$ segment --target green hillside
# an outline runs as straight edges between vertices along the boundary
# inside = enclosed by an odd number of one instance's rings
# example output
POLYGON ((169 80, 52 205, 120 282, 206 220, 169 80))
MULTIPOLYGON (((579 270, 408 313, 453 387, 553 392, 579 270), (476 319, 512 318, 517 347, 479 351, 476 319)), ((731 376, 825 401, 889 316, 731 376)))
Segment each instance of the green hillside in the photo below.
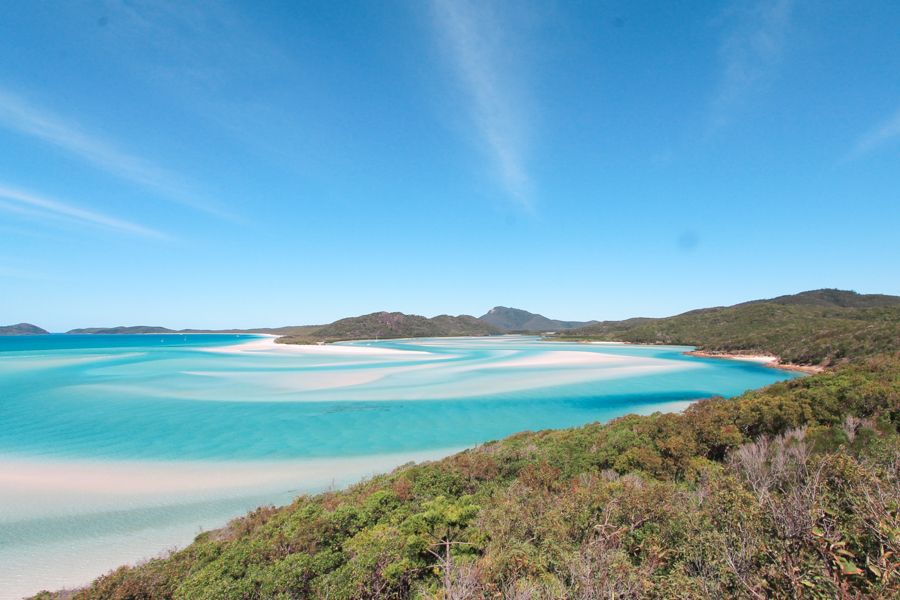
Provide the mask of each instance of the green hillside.
POLYGON ((737 353, 764 353, 778 356, 785 362, 809 365, 828 365, 853 357, 870 356, 900 348, 900 298, 894 296, 864 295, 836 290, 818 290, 774 299, 756 301, 725 307, 696 310, 672 317, 657 319, 632 319, 625 321, 607 321, 559 334, 556 339, 582 339, 654 344, 675 344, 692 345, 703 351, 737 353))
POLYGON ((775 598, 896 598, 900 592, 900 435, 900 354, 857 362, 826 373, 779 384, 729 400, 711 399, 698 402, 682 413, 623 417, 605 425, 520 434, 429 464, 407 466, 342 491, 301 497, 284 508, 263 507, 219 530, 200 534, 192 545, 169 556, 114 571, 73 596, 78 599, 315 599, 420 598, 424 599, 775 598))
POLYGON ((832 289, 818 289, 790 295, 786 295, 767 300, 760 300, 743 303, 748 304, 763 302, 790 305, 810 305, 826 307, 859 308, 868 308, 890 306, 900 306, 900 297, 881 294, 861 294, 851 291, 832 289))
POLYGON ((277 339, 281 343, 312 343, 321 341, 328 342, 347 340, 460 336, 483 335, 491 335, 502 333, 499 329, 468 315, 455 316, 443 315, 431 318, 397 312, 378 312, 356 317, 345 318, 297 335, 290 335, 277 339))

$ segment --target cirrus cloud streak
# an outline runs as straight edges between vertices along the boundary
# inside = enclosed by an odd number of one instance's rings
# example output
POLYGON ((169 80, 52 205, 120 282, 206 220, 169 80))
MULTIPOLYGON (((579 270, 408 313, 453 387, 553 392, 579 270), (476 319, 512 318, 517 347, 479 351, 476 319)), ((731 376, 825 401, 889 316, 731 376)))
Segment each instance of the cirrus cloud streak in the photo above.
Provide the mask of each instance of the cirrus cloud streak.
POLYGON ((526 121, 521 113, 523 103, 522 92, 516 88, 509 76, 509 65, 504 64, 502 49, 498 47, 503 31, 485 5, 476 6, 465 1, 433 0, 431 5, 434 25, 469 101, 469 108, 479 136, 493 164, 496 177, 510 198, 522 208, 529 211, 533 209, 532 184, 525 161, 527 130, 526 121))
POLYGON ((21 214, 29 218, 41 220, 61 220, 71 223, 99 227, 120 233, 158 239, 169 239, 164 233, 124 220, 101 213, 82 208, 72 204, 24 190, 0 184, 0 209, 21 214))

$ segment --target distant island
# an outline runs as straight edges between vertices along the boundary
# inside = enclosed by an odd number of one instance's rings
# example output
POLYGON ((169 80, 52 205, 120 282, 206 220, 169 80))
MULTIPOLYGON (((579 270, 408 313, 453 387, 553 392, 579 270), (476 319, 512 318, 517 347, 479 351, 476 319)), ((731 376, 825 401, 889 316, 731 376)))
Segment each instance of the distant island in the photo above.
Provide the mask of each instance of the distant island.
POLYGON ((163 327, 155 326, 119 326, 106 328, 102 327, 82 328, 75 329, 65 332, 68 334, 96 334, 100 335, 123 334, 149 334, 153 333, 157 334, 161 333, 165 334, 172 333, 177 333, 177 331, 163 327))
POLYGON ((0 336, 10 336, 33 335, 44 335, 49 333, 49 332, 35 325, 27 323, 21 323, 13 325, 0 326, 0 336))

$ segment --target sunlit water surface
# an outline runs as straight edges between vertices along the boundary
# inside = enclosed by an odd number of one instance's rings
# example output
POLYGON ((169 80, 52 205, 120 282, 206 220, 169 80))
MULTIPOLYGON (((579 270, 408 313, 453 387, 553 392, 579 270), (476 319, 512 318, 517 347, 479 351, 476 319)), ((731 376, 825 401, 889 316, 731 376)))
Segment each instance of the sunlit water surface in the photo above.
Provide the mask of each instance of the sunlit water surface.
POLYGON ((704 359, 682 355, 686 348, 542 342, 530 337, 429 339, 350 343, 323 347, 286 348, 256 336, 212 335, 54 335, 0 338, 0 598, 13 598, 45 588, 77 585, 118 564, 153 556, 262 503, 285 503, 298 493, 342 485, 411 460, 430 459, 519 431, 573 426, 626 414, 681 410, 692 400, 713 395, 732 396, 794 375, 749 362, 704 359))

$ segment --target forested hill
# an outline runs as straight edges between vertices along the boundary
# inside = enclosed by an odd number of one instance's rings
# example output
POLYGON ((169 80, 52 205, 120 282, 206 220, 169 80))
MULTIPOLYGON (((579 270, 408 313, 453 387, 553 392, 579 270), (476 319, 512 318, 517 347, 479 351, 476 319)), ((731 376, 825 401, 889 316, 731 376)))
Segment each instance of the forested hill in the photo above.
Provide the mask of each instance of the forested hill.
POLYGON ((787 305, 807 305, 827 307, 854 308, 870 308, 890 306, 900 306, 900 296, 895 296, 880 294, 861 294, 851 291, 832 289, 820 289, 789 295, 784 295, 771 299, 746 302, 742 305, 758 303, 771 303, 787 305))
POLYGON ((453 316, 442 315, 431 318, 397 312, 377 312, 361 316, 342 319, 297 335, 290 335, 277 339, 282 343, 307 343, 321 341, 325 342, 360 339, 382 339, 399 338, 492 335, 502 333, 500 329, 468 315, 453 316))
POLYGON ((557 334, 556 338, 616 341, 636 343, 692 345, 703 351, 737 353, 763 353, 778 356, 784 362, 812 365, 829 365, 854 357, 870 356, 900 348, 900 297, 883 295, 865 295, 839 290, 817 290, 773 299, 748 302, 732 306, 696 310, 666 318, 641 318, 622 321, 607 321, 557 334))
POLYGON ((404 467, 341 491, 301 497, 284 508, 263 507, 219 530, 200 534, 189 547, 135 567, 121 567, 74 594, 42 594, 38 598, 115 599, 418 599, 773 598, 900 598, 900 471, 900 355, 861 360, 829 372, 774 385, 736 398, 700 400, 683 413, 624 417, 604 425, 520 434, 436 462, 404 467))

